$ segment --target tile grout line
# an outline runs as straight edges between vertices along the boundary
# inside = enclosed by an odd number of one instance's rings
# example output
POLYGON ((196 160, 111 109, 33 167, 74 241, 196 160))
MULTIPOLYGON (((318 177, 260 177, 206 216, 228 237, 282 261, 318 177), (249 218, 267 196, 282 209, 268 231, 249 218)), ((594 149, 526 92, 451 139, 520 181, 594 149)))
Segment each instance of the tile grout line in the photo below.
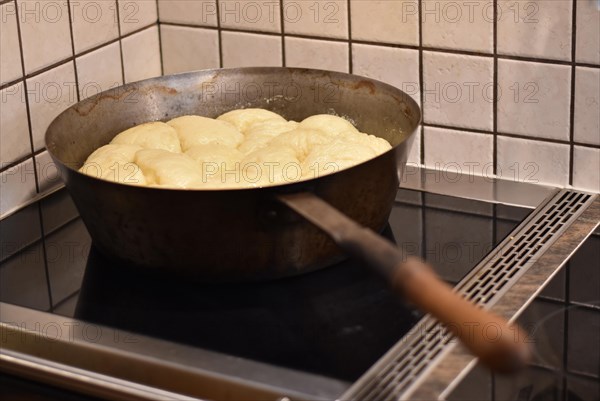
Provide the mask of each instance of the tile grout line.
POLYGON ((280 18, 281 32, 280 30, 281 38, 282 61, 282 67, 286 67, 287 61, 286 56, 285 35, 285 17, 283 0, 279 0, 279 4, 280 8, 279 12, 280 14, 280 18))
MULTIPOLYGON (((70 56, 46 67, 44 67, 18 79, 0 85, 0 90, 3 90, 8 87, 13 86, 23 81, 37 76, 68 63, 69 61, 73 61, 74 57, 70 56)), ((122 36, 121 38, 117 37, 101 44, 76 54, 75 58, 81 57, 118 42, 121 39, 130 37, 150 28, 154 27, 156 23, 147 25, 122 36)))
POLYGON ((568 181, 569 185, 573 185, 574 173, 574 135, 575 113, 575 102, 576 80, 576 44, 577 32, 576 28, 577 12, 577 1, 572 1, 572 18, 571 47, 572 45, 571 54, 571 66, 570 105, 569 128, 569 140, 570 144, 569 155, 569 177, 568 181))
POLYGON ((156 13, 157 17, 156 24, 158 32, 159 50, 160 64, 161 72, 161 76, 164 75, 163 51, 162 46, 162 36, 161 31, 160 16, 159 5, 158 1, 160 0, 155 0, 156 2, 156 13))
POLYGON ((77 102, 81 101, 80 96, 80 90, 79 83, 77 66, 76 59, 76 54, 74 41, 73 24, 73 19, 71 11, 71 0, 67 0, 66 4, 68 9, 68 16, 70 36, 72 53, 73 61, 73 67, 75 79, 76 93, 77 102))
MULTIPOLYGON (((223 56, 222 33, 221 21, 220 10, 220 4, 219 0, 215 0, 216 8, 217 28, 216 26, 218 42, 219 64, 219 67, 222 68, 224 67, 223 62, 223 56)), ((215 29, 215 26, 210 28, 215 29)))
POLYGON ((114 0, 115 2, 115 8, 118 32, 118 40, 120 52, 121 70, 122 84, 126 84, 125 74, 124 59, 122 40, 121 23, 119 5, 119 0, 114 0))
POLYGON ((351 6, 351 0, 346 0, 347 9, 347 13, 348 35, 348 70, 350 74, 353 74, 353 50, 352 29, 351 6))
POLYGON ((421 116, 421 126, 419 134, 420 145, 419 158, 419 163, 423 166, 425 166, 425 143, 424 139, 425 119, 424 77, 424 64, 423 45, 423 0, 418 0, 418 12, 419 16, 418 21, 418 35, 419 75, 420 98, 421 116))
POLYGON ((498 0, 493 0, 493 45, 493 52, 494 56, 493 61, 493 110, 492 109, 493 127, 492 157, 493 173, 495 176, 498 172, 498 156, 497 154, 498 148, 498 88, 499 84, 497 51, 498 47, 498 0))

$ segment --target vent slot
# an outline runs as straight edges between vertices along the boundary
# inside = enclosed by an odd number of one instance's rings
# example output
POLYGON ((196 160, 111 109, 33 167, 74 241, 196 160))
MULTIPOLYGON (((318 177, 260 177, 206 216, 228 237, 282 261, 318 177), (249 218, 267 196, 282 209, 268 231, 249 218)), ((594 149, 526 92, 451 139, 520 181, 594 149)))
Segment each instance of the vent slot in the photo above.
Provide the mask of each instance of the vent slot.
MULTIPOLYGON (((458 292, 468 299, 484 307, 491 307, 530 266, 541 254, 559 231, 568 226, 593 199, 593 195, 574 191, 562 190, 549 202, 523 223, 495 249, 457 286, 458 292)), ((363 401, 396 400, 408 389, 441 353, 454 337, 439 323, 426 315, 418 325, 389 352, 382 361, 369 371, 343 395, 341 399, 354 399, 363 401)))

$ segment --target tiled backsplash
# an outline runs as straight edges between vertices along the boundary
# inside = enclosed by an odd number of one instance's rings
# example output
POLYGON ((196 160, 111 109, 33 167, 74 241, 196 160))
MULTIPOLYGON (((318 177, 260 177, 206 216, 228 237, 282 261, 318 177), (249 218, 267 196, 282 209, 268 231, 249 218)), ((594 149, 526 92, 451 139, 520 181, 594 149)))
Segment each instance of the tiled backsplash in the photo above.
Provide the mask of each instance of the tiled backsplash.
POLYGON ((378 79, 403 89, 423 106, 423 126, 409 158, 411 162, 435 168, 562 186, 568 185, 591 191, 600 191, 600 14, 596 0, 497 0, 467 1, 423 0, 160 0, 2 0, 1 84, 2 108, 1 125, 2 191, 0 195, 0 214, 4 214, 60 183, 43 147, 43 133, 54 116, 68 105, 112 86, 157 75, 214 67, 261 66, 308 67, 350 72, 378 79))

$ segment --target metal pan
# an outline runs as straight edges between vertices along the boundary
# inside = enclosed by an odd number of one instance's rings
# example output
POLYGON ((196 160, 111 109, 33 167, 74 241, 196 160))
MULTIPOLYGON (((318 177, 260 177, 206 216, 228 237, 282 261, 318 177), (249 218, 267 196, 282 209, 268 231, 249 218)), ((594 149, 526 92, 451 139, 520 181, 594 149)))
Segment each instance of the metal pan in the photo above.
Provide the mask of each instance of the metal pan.
POLYGON ((220 70, 209 70, 157 78, 130 84, 100 94, 70 107, 53 121, 46 134, 46 145, 65 182, 98 250, 111 258, 152 269, 205 281, 232 281, 269 279, 304 273, 332 264, 345 256, 343 252, 363 258, 384 275, 407 299, 444 322, 485 362, 500 370, 511 370, 525 361, 528 351, 522 337, 514 342, 515 331, 500 318, 483 311, 456 295, 419 260, 405 258, 398 249, 376 234, 386 224, 413 137, 420 120, 420 110, 416 103, 402 91, 380 82, 348 74, 316 70, 281 68, 243 68, 220 70), (93 150, 108 143, 117 133, 143 122, 170 119, 187 113, 215 117, 234 108, 264 107, 296 122, 310 115, 328 113, 348 117, 360 130, 389 140, 393 149, 369 161, 337 173, 297 183, 253 189, 225 190, 172 190, 121 185, 81 174, 77 170, 93 150), (495 343, 486 340, 484 330, 467 331, 473 322, 498 324, 503 334, 495 343))

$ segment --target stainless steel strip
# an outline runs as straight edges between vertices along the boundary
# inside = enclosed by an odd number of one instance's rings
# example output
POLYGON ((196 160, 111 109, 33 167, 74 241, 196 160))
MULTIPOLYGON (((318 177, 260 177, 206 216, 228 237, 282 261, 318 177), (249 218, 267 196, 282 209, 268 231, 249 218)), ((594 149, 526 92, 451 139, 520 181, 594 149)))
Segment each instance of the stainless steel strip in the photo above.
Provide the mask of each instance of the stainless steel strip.
MULTIPOLYGON (((80 384, 79 391, 85 391, 86 378, 92 375, 102 375, 133 383, 187 396, 218 400, 239 400, 276 399, 285 396, 295 400, 332 400, 349 387, 349 383, 337 380, 292 370, 139 335, 123 331, 3 303, 0 303, 0 353, 11 358, 20 360, 24 365, 30 355, 44 361, 44 366, 56 364, 69 366, 90 374, 69 377, 80 384)), ((11 370, 6 363, 1 363, 0 369, 11 370)), ((50 375, 58 371, 45 370, 44 375, 50 375)), ((62 377, 54 375, 54 379, 60 382, 62 377)))
MULTIPOLYGON (((462 292, 470 299, 477 301, 486 308, 491 308, 503 299, 506 294, 554 243, 593 203, 598 196, 575 191, 563 190, 555 191, 492 252, 484 259, 456 286, 456 290, 462 292), (517 241, 525 241, 526 246, 519 245, 517 241)), ((394 399, 410 395, 444 357, 450 353, 458 345, 442 326, 427 315, 410 332, 343 395, 341 399, 380 400, 394 399)), ((510 313, 503 311, 506 318, 514 319, 516 315, 532 298, 530 297, 510 313)), ((541 290, 548 277, 544 277, 537 285, 537 291, 541 290)), ((558 269, 562 262, 553 268, 558 269)))

